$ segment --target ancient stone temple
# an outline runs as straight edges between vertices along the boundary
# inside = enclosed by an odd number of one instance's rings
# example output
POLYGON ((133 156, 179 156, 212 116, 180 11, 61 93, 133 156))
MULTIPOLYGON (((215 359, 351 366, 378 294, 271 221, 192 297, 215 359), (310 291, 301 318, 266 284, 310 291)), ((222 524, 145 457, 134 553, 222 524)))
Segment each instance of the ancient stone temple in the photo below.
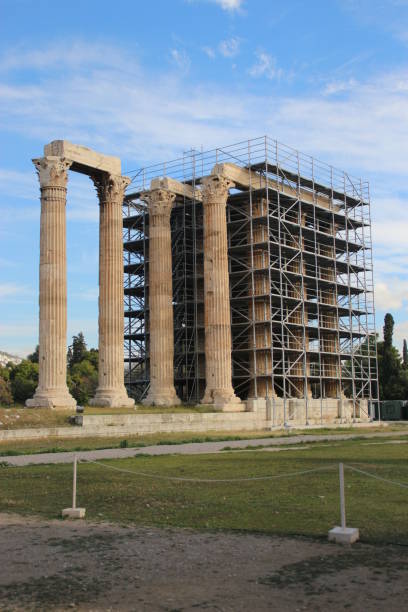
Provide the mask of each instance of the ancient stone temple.
POLYGON ((74 145, 66 141, 54 141, 44 147, 44 157, 33 160, 39 178, 41 194, 39 321, 39 383, 33 398, 26 402, 27 407, 73 408, 77 402, 69 395, 66 379, 67 324, 66 237, 66 195, 69 170, 87 174, 93 181, 98 192, 100 214, 99 265, 99 378, 97 391, 92 403, 99 406, 129 406, 135 403, 128 396, 124 384, 123 340, 123 255, 122 232, 122 206, 124 191, 131 180, 121 175, 120 159, 99 154, 85 147, 74 145))
POLYGON ((129 367, 125 382, 133 395, 148 404, 171 405, 178 401, 209 404, 223 411, 266 410, 275 425, 368 420, 371 401, 378 397, 368 184, 265 137, 214 150, 186 153, 182 159, 137 170, 125 196, 123 221, 125 261, 125 359, 129 367))
POLYGON ((66 387, 67 290, 66 285, 66 196, 69 169, 90 176, 96 188, 99 202, 99 385, 91 404, 108 408, 134 405, 128 394, 147 405, 170 406, 181 402, 202 403, 222 412, 264 411, 266 421, 276 425, 290 424, 337 423, 369 419, 372 402, 378 395, 371 250, 370 207, 368 184, 265 137, 207 152, 192 151, 179 160, 137 170, 132 179, 122 176, 120 160, 65 141, 55 141, 44 147, 44 157, 34 160, 41 188, 39 385, 29 407, 72 408, 75 404, 66 387))

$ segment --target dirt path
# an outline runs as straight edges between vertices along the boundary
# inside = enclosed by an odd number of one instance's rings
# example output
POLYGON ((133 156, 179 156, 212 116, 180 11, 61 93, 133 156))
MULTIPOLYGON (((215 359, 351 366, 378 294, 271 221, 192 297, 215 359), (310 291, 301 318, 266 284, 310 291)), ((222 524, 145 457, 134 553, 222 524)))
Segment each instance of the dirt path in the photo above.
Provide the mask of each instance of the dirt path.
POLYGON ((193 532, 188 530, 146 528, 43 520, 0 514, 0 611, 64 610, 103 611, 191 611, 198 610, 235 612, 247 610, 312 611, 329 610, 401 611, 405 607, 408 594, 408 562, 406 549, 392 546, 372 546, 359 544, 351 549, 332 544, 303 539, 270 537, 261 535, 193 532))
MULTIPOLYGON (((401 437, 405 432, 374 432, 365 434, 303 435, 289 437, 269 438, 213 442, 159 445, 136 448, 119 448, 76 452, 78 459, 89 459, 94 460, 132 457, 139 454, 157 455, 174 454, 199 454, 216 453, 226 448, 240 448, 264 446, 273 447, 288 446, 310 442, 338 441, 361 438, 384 438, 401 437)), ((12 466, 23 466, 37 464, 71 463, 73 459, 73 452, 60 452, 58 453, 49 453, 28 455, 0 457, 0 461, 12 466)))

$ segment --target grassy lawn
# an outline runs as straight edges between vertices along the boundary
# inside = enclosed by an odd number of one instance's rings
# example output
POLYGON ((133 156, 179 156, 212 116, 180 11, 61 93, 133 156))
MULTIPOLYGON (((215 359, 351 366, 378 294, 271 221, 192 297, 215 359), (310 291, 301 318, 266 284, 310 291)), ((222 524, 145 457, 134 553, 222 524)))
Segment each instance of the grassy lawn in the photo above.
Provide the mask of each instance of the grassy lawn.
POLYGON ((44 408, 29 409, 22 406, 16 406, 14 407, 0 407, 0 430, 33 428, 54 427, 58 427, 69 426, 68 417, 74 414, 74 411, 68 411, 60 412, 44 408))
MULTIPOLYGON (((76 410, 60 411, 60 412, 44 408, 29 409, 21 405, 16 405, 12 407, 0 407, 0 430, 9 429, 15 429, 69 426, 69 416, 74 415, 76 410)), ((169 407, 147 407, 140 405, 133 408, 105 408, 85 406, 84 414, 89 415, 117 415, 128 414, 191 413, 197 413, 216 412, 215 409, 209 406, 186 406, 182 405, 169 407)))
POLYGON ((396 431, 408 436, 408 425, 394 425, 389 427, 381 426, 374 428, 357 428, 347 427, 331 429, 288 430, 258 431, 193 433, 189 432, 173 433, 160 433, 141 435, 130 435, 125 438, 111 437, 63 438, 50 437, 46 439, 30 440, 18 440, 0 441, 0 456, 54 452, 97 450, 97 449, 116 448, 122 447, 126 439, 126 446, 138 448, 158 444, 179 444, 195 442, 225 441, 227 446, 228 441, 263 438, 290 437, 301 435, 320 435, 353 434, 396 431))
MULTIPOLYGON (((118 472, 93 464, 80 464, 78 472, 78 505, 86 507, 88 519, 147 525, 254 531, 275 534, 312 536, 326 538, 328 530, 339 522, 338 478, 337 462, 354 463, 359 467, 382 477, 408 484, 408 444, 391 441, 351 441, 311 445, 275 454, 267 451, 226 452, 220 455, 139 457, 102 462, 107 465, 123 469, 163 476, 209 479, 230 479, 276 475, 333 466, 330 470, 264 481, 205 483, 174 481, 151 478, 141 475, 118 472)), ((359 527, 363 541, 408 543, 407 509, 408 490, 345 469, 347 525, 359 527)), ((49 465, 20 468, 0 467, 0 511, 39 515, 50 518, 59 518, 62 508, 71 506, 72 465, 49 465)))
POLYGON ((195 442, 226 441, 268 437, 270 432, 239 432, 232 434, 228 432, 201 433, 180 432, 182 433, 160 433, 135 436, 129 436, 125 438, 113 437, 94 437, 75 439, 51 437, 47 439, 33 440, 13 440, 0 442, 0 456, 26 454, 35 454, 52 452, 81 451, 123 447, 124 443, 129 447, 139 448, 152 445, 163 444, 179 444, 195 442))

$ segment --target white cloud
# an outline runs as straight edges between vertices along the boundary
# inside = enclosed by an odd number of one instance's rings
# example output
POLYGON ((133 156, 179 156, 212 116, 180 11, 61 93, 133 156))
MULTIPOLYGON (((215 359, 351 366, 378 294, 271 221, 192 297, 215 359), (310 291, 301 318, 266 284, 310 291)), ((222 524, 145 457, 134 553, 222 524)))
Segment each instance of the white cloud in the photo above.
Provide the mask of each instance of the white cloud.
POLYGON ((402 321, 396 323, 394 327, 393 343, 402 353, 402 347, 404 339, 408 340, 408 321, 402 321))
POLYGON ((263 51, 259 51, 255 53, 256 57, 256 61, 254 65, 249 69, 249 73, 252 77, 256 78, 264 76, 269 79, 278 79, 282 77, 283 71, 277 67, 277 63, 276 59, 267 53, 263 51))
MULTIPOLYGON (((17 220, 38 220, 40 213, 40 189, 34 165, 31 172, 24 172, 0 168, 0 205, 2 220, 4 227, 15 224, 17 220), (29 206, 16 205, 10 206, 7 200, 19 198, 29 200, 33 203, 29 206)), ((97 221, 99 216, 97 197, 92 183, 89 179, 71 172, 69 176, 67 198, 67 219, 78 221, 97 221)))
POLYGON ((334 95, 341 93, 347 92, 355 88, 358 84, 355 79, 351 78, 345 81, 343 80, 333 81, 329 82, 325 87, 323 91, 323 95, 329 96, 334 95))
POLYGON ((245 3, 245 0, 186 0, 188 3, 193 4, 204 2, 218 5, 221 9, 232 14, 232 13, 236 13, 243 14, 243 7, 245 3))
POLYGON ((178 69, 181 73, 186 74, 188 73, 191 65, 191 60, 187 54, 184 50, 172 49, 170 53, 172 62, 178 69))
POLYGON ((216 57, 216 53, 214 49, 213 48, 208 46, 204 46, 203 48, 202 46, 202 50, 210 59, 214 59, 216 57))
POLYGON ((407 30, 408 6, 408 0, 339 0, 342 7, 353 15, 356 20, 367 26, 379 28, 404 43, 408 42, 407 30))
MULTIPOLYGON (((408 70, 401 70, 364 81, 344 93, 341 99, 316 95, 292 96, 271 92, 255 95, 205 82, 194 86, 184 79, 183 74, 150 74, 139 69, 135 73, 128 57, 124 55, 120 70, 112 69, 110 65, 90 67, 86 79, 74 68, 65 70, 63 76, 56 73, 42 80, 41 88, 32 86, 38 76, 33 69, 25 84, 13 85, 11 94, 0 96, 0 123, 17 133, 47 141, 57 138, 65 138, 133 160, 131 168, 142 164, 173 157, 191 145, 209 147, 239 140, 248 136, 269 133, 280 140, 355 172, 377 170, 405 175, 408 155, 408 70)), ((10 196, 14 189, 21 189, 25 197, 38 197, 35 174, 8 178, 10 196)), ((280 72, 272 58, 266 54, 252 69, 254 75, 278 76, 280 72)), ((93 46, 89 45, 89 56, 94 56, 93 46)))
POLYGON ((220 6, 223 10, 230 11, 237 11, 243 7, 244 1, 242 0, 213 0, 214 2, 220 6))
MULTIPOLYGON (((35 336, 38 332, 38 324, 29 324, 22 322, 18 321, 14 321, 6 324, 0 324, 0 337, 18 337, 35 336)), ((1 350, 6 350, 2 345, 1 350)))
POLYGON ((391 311, 400 310, 408 299, 408 281, 404 281, 399 278, 394 277, 386 281, 380 281, 375 284, 375 299, 376 307, 382 310, 391 311))
MULTIPOLYGON (((42 49, 36 48, 28 48, 22 44, 9 49, 0 59, 0 71, 7 71, 24 69, 45 70, 57 67, 84 69, 90 66, 109 66, 117 69, 121 68, 123 59, 122 52, 115 47, 105 43, 101 44, 94 43, 90 45, 82 40, 73 41, 68 47, 64 42, 54 43, 42 49)), ((133 60, 133 62, 133 69, 137 66, 133 60)))
POLYGON ((218 48, 221 54, 225 57, 231 58, 236 56, 239 52, 240 43, 240 39, 236 37, 232 37, 232 38, 221 41, 218 48))
POLYGON ((13 260, 1 257, 0 258, 0 268, 7 268, 14 267, 16 264, 17 263, 13 260))
POLYGON ((39 196, 39 187, 34 166, 32 166, 32 172, 26 172, 18 171, 11 169, 0 168, 0 197, 8 196, 31 200, 39 196))
POLYGON ((77 301, 75 300, 90 302, 97 304, 99 295, 99 287, 85 287, 80 290, 75 292, 71 294, 71 299, 77 301))
POLYGON ((19 284, 11 282, 12 283, 0 283, 0 301, 4 301, 8 298, 17 296, 26 295, 28 291, 27 287, 19 284))
MULTIPOLYGON (((181 151, 193 145, 207 147, 233 142, 249 136, 269 133, 280 140, 358 173, 375 170, 405 176, 408 153, 408 68, 360 82, 340 98, 317 95, 282 95, 274 91, 256 95, 205 82, 193 86, 182 74, 150 73, 138 69, 135 73, 125 54, 119 71, 109 65, 90 67, 86 79, 74 69, 67 69, 60 77, 57 71, 43 80, 41 88, 33 86, 38 76, 34 69, 28 76, 25 84, 13 85, 11 94, 0 96, 0 124, 7 125, 8 130, 46 142, 58 138, 66 138, 132 160, 131 169, 141 164, 178 156, 181 151)), ((38 197, 35 174, 8 178, 10 196, 14 189, 21 189, 25 197, 38 197)), ((252 72, 256 75, 279 76, 279 70, 271 57, 262 57, 252 72)), ((89 56, 94 56, 93 46, 89 45, 89 56)))

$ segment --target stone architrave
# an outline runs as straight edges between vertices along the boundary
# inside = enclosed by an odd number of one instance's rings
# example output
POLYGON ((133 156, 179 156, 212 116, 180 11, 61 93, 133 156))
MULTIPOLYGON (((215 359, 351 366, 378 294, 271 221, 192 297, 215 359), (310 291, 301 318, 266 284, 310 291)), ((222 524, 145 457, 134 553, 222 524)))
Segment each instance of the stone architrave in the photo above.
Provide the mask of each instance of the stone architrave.
POLYGON ((146 198, 149 206, 149 307, 150 351, 150 388, 147 396, 143 403, 147 405, 154 405, 169 406, 181 403, 174 388, 174 342, 172 292, 172 260, 170 219, 172 207, 176 195, 165 189, 153 189, 146 198))
POLYGON ((63 157, 47 156, 42 158, 32 160, 37 169, 41 191, 40 267, 39 282, 39 382, 34 397, 26 401, 26 407, 45 407, 59 409, 75 407, 77 401, 68 393, 66 356, 67 348, 67 297, 66 274, 66 199, 68 172, 72 162, 63 157))
POLYGON ((124 330, 123 297, 124 290, 123 275, 122 209, 125 188, 130 182, 129 178, 117 175, 104 173, 91 177, 98 193, 100 207, 99 266, 99 360, 98 386, 95 396, 90 402, 91 405, 106 407, 134 406, 134 400, 128 397, 124 384, 124 369, 123 338, 124 330))
POLYGON ((239 411, 244 410, 244 406, 234 392, 232 385, 231 345, 231 329, 227 239, 226 206, 229 188, 234 184, 225 177, 217 175, 210 175, 202 180, 204 227, 204 297, 205 331, 206 383, 206 389, 201 404, 212 404, 224 411, 239 411))

